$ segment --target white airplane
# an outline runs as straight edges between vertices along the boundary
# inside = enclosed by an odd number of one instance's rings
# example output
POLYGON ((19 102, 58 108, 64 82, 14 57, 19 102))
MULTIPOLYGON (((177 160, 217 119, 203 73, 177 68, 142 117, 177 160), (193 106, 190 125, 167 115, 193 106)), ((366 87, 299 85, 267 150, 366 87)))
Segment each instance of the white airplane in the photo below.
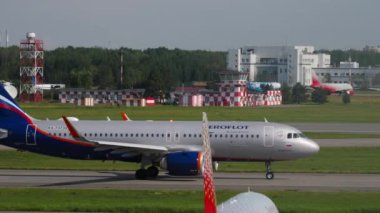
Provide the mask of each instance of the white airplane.
MULTIPOLYGON (((37 153, 53 156, 75 159, 102 160, 116 160, 140 163, 141 167, 137 170, 135 175, 137 179, 155 178, 159 173, 159 167, 167 170, 170 175, 197 175, 201 173, 202 163, 202 142, 200 121, 135 121, 131 122, 119 121, 105 121, 71 120, 63 116, 63 121, 55 120, 37 120, 26 114, 0 84, 0 144, 37 153)), ((319 151, 319 146, 311 140, 305 137, 299 130, 287 125, 275 123, 218 121, 209 123, 210 135, 213 153, 213 160, 222 161, 255 161, 266 162, 266 179, 272 179, 274 176, 270 166, 272 161, 289 160, 307 157, 319 151)))
POLYGON ((346 92, 350 95, 352 95, 354 94, 354 90, 351 84, 343 83, 321 83, 318 77, 314 72, 312 75, 312 83, 311 87, 314 88, 320 88, 328 92, 329 94, 334 93, 339 93, 346 92))
POLYGON ((257 213, 278 213, 278 210, 275 204, 266 196, 262 194, 248 191, 250 192, 241 193, 220 204, 216 208, 216 196, 212 164, 211 147, 209 138, 209 134, 207 114, 203 111, 202 137, 203 141, 203 151, 204 155, 203 161, 204 190, 204 212, 207 213, 250 213, 254 212, 257 213))

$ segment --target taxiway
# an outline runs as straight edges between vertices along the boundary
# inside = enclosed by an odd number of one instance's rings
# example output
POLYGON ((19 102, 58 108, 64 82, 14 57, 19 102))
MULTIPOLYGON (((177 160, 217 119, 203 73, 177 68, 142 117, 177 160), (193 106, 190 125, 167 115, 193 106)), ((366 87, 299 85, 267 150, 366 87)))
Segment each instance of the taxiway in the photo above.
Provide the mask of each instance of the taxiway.
MULTIPOLYGON (((53 170, 0 170, 0 187, 28 187, 51 188, 71 188, 94 189, 136 189, 147 190, 160 189, 187 190, 191 189, 196 190, 202 190, 203 184, 203 180, 201 176, 193 177, 175 177, 161 174, 158 179, 152 180, 135 180, 134 172, 109 172, 87 171, 69 171, 65 170, 61 171, 53 170)), ((226 189, 244 191, 249 189, 257 191, 264 190, 282 190, 313 191, 380 191, 380 174, 334 174, 312 173, 276 173, 275 179, 271 180, 266 180, 263 173, 220 173, 218 172, 214 174, 217 188, 219 190, 226 189)))

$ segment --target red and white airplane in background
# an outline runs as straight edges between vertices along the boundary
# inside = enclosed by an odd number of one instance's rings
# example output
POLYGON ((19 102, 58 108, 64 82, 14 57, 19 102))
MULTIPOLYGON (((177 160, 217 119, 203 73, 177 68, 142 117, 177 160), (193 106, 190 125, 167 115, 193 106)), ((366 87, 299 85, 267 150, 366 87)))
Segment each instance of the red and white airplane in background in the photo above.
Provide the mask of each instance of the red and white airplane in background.
POLYGON ((216 197, 214 180, 213 175, 213 170, 211 152, 211 147, 209 139, 209 127, 208 123, 207 114, 203 112, 202 132, 203 148, 204 155, 203 156, 203 165, 204 187, 204 213, 268 213, 278 213, 278 209, 271 199, 264 195, 259 193, 249 191, 244 193, 241 193, 220 204, 216 207, 216 197))
POLYGON ((352 95, 354 94, 354 90, 351 84, 345 83, 321 83, 318 77, 314 72, 312 75, 312 82, 311 87, 315 89, 316 88, 320 88, 326 91, 330 94, 333 93, 337 93, 341 94, 342 92, 346 92, 350 95, 352 95))

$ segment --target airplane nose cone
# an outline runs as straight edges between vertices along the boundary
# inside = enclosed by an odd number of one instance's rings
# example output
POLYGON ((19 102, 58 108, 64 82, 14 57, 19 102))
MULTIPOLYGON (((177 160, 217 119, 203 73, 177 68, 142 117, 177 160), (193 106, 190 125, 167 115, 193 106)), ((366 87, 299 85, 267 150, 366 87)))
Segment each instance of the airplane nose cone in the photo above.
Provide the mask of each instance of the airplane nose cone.
POLYGON ((318 144, 315 142, 310 140, 308 146, 308 150, 310 154, 314 154, 319 152, 320 148, 318 144))

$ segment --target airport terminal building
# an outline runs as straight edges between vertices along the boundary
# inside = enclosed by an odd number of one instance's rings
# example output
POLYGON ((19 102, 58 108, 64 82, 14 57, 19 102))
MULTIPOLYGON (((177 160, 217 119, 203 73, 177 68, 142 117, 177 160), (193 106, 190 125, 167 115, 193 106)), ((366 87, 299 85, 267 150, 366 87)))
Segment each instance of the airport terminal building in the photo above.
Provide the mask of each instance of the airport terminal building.
POLYGON ((330 55, 321 53, 315 54, 313 46, 246 46, 241 48, 228 50, 227 59, 227 69, 242 72, 249 72, 249 81, 279 82, 290 86, 294 86, 298 82, 306 86, 310 86, 312 81, 312 68, 330 68, 330 55))

